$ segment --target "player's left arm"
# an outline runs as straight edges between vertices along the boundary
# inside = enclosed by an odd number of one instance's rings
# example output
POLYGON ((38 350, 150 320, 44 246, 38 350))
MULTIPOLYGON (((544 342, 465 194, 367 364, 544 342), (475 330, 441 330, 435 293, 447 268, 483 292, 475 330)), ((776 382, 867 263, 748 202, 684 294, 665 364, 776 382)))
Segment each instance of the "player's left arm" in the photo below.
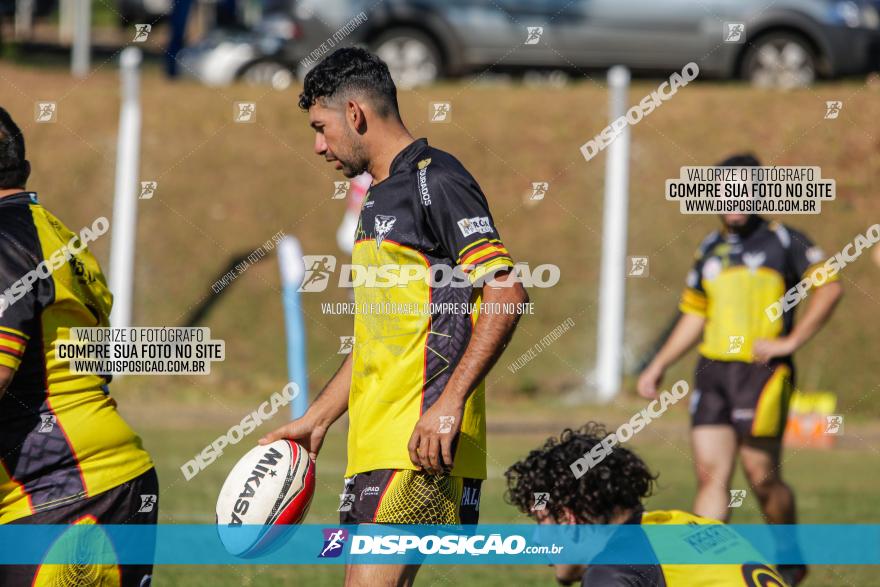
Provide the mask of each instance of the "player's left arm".
POLYGON ((414 430, 408 446, 412 462, 431 473, 438 474, 453 467, 453 442, 460 429, 465 402, 477 386, 486 376, 500 357, 510 340, 529 298, 522 284, 518 282, 512 272, 508 270, 483 286, 483 304, 516 309, 516 311, 481 314, 478 318, 468 345, 462 357, 438 399, 421 417, 414 430))
POLYGON ((453 445, 461 427, 465 402, 495 364, 509 341, 528 300, 525 290, 512 271, 514 264, 496 228, 485 197, 477 183, 463 168, 455 170, 455 163, 437 161, 432 165, 429 160, 424 169, 426 191, 422 196, 421 201, 427 224, 438 250, 442 251, 466 273, 474 288, 482 288, 482 303, 502 308, 514 308, 513 312, 481 313, 478 317, 468 344, 439 398, 422 415, 415 427, 408 444, 409 455, 413 464, 435 474, 452 469, 454 456, 453 445), (508 306, 494 304, 514 304, 508 306))
POLYGON ((760 362, 767 362, 773 358, 787 356, 792 354, 808 342, 822 327, 829 319, 843 294, 843 289, 840 282, 835 281, 821 286, 811 291, 805 312, 795 324, 792 330, 788 335, 774 339, 756 341, 753 347, 753 357, 760 362))
MULTIPOLYGON (((755 341, 752 352, 755 359, 761 362, 767 362, 773 358, 789 356, 807 343, 822 327, 829 319, 843 294, 843 289, 838 275, 834 274, 825 283, 810 290, 804 314, 796 321, 790 334, 775 339, 755 341)), ((823 251, 818 247, 804 234, 792 229, 788 229, 791 241, 788 252, 790 271, 795 275, 804 277, 812 273, 815 268, 825 263, 826 256, 823 251)))

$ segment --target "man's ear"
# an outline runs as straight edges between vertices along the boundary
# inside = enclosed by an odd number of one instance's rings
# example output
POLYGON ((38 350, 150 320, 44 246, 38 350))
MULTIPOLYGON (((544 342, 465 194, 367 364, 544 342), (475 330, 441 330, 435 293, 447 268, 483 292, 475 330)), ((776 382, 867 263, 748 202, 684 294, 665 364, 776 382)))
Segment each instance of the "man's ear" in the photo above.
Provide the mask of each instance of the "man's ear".
POLYGON ((364 109, 360 103, 354 100, 349 100, 346 105, 346 121, 349 126, 358 133, 361 134, 367 130, 366 118, 364 109))

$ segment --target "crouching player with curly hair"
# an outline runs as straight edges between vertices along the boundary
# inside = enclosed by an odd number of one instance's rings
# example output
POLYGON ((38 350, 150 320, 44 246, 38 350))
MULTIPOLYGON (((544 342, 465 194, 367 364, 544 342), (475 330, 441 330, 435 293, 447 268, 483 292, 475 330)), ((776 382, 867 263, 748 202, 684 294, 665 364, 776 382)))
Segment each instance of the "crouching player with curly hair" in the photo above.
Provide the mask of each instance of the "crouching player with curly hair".
MULTIPOLYGON (((587 454, 607 436, 606 428, 592 421, 579 430, 565 429, 558 438, 552 437, 522 460, 511 466, 505 473, 508 486, 506 500, 541 524, 575 524, 708 525, 721 523, 681 511, 645 511, 642 501, 652 493, 657 478, 642 459, 630 450, 617 446, 580 476, 576 476, 570 464, 587 454), (541 496, 542 507, 535 508, 536 496, 541 496)), ((735 565, 680 565, 661 564, 555 565, 556 579, 565 586, 580 581, 584 587, 786 587, 785 583, 774 568, 758 563, 735 565)), ((619 536, 612 535, 599 559, 617 549, 631 552, 619 536)))

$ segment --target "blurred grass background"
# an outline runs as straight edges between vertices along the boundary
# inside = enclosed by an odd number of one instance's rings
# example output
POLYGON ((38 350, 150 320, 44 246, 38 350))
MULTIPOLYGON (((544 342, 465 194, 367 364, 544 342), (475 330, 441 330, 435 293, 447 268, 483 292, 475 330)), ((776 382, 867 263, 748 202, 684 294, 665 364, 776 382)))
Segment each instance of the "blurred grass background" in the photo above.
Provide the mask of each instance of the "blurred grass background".
MULTIPOLYGON (((607 124, 606 92, 589 79, 559 89, 483 84, 479 78, 400 94, 403 117, 413 133, 456 155, 482 184, 504 241, 517 261, 559 264, 562 277, 556 288, 530 290, 536 314, 524 318, 510 347, 488 380, 490 477, 482 503, 483 522, 521 520, 502 500, 502 470, 550 434, 594 418, 615 427, 644 405, 632 395, 632 377, 614 406, 573 405, 570 400, 589 375, 595 355, 604 155, 586 163, 577 149, 607 124), (505 367, 568 317, 575 327, 514 375, 505 367), (429 103, 451 101, 450 124, 429 123, 429 103), (551 182, 543 202, 526 200, 535 181, 551 182)), ((346 203, 329 199, 339 175, 312 152, 313 135, 296 104, 296 89, 284 92, 241 86, 213 89, 186 82, 170 84, 149 68, 143 78, 142 180, 159 181, 155 198, 139 202, 135 324, 177 326, 205 298, 230 257, 251 251, 280 230, 299 238, 306 254, 335 254, 344 262, 334 237, 346 203), (238 101, 257 102, 256 124, 233 124, 233 104, 238 101)), ((846 81, 793 92, 760 91, 735 84, 696 83, 687 87, 632 129, 629 254, 649 256, 650 278, 628 280, 625 348, 630 369, 672 318, 695 247, 719 223, 715 217, 685 216, 663 198, 664 179, 677 176, 682 165, 709 165, 735 151, 752 151, 768 165, 820 165, 824 176, 837 179, 837 201, 826 204, 820 216, 791 216, 782 220, 808 233, 831 255, 880 218, 880 204, 873 190, 880 177, 880 142, 876 133, 879 87, 846 81), (839 119, 824 120, 826 99, 844 101, 839 119)), ((243 442, 190 482, 183 481, 180 466, 286 383, 284 336, 277 264, 272 256, 235 280, 204 323, 226 343, 227 357, 208 377, 125 377, 112 385, 113 393, 158 463, 163 487, 161 510, 164 522, 211 522, 216 494, 228 469, 258 435, 243 442)), ((818 523, 877 523, 880 440, 877 363, 878 264, 866 254, 841 274, 847 293, 830 324, 797 356, 800 388, 839 393, 839 413, 846 415, 846 434, 835 451, 790 450, 786 460, 787 477, 797 490, 802 521, 818 523)), ((66 73, 0 64, 2 103, 23 126, 34 171, 29 188, 39 192, 42 202, 75 231, 102 215, 111 219, 119 100, 115 61, 107 60, 85 81, 72 80, 66 73), (58 123, 32 122, 35 101, 58 101, 58 123)), ((694 485, 684 406, 678 406, 632 442, 661 474, 660 488, 649 507, 689 509, 694 485)), ((160 568, 158 585, 339 584, 338 568, 160 568)), ((305 295, 311 394, 315 394, 340 364, 339 337, 351 334, 351 317, 321 315, 320 302, 347 301, 347 291, 328 288, 327 293, 305 295)), ((441 567, 423 570, 420 584, 553 584, 550 570, 539 568, 441 567)), ((344 464, 342 423, 338 424, 319 462, 319 485, 309 522, 333 522, 344 464)), ((878 585, 871 569, 818 568, 806 585, 878 585)), ((693 354, 669 372, 667 381, 691 377, 693 354)), ((655 88, 656 81, 636 81, 629 96, 632 104, 655 88)), ((735 522, 758 522, 761 518, 750 497, 735 522)), ((109 237, 91 247, 107 268, 109 237)), ((746 487, 740 476, 733 487, 746 487)))

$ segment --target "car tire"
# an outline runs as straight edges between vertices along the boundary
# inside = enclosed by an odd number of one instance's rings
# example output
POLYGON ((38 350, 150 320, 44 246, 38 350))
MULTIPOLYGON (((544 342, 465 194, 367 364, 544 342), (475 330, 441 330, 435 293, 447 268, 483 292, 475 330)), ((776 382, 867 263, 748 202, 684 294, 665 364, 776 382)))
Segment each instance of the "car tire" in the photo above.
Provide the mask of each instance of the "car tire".
POLYGON ((818 58, 813 48, 805 38, 796 34, 779 32, 767 34, 756 39, 746 52, 743 59, 741 73, 743 78, 749 80, 755 87, 790 89, 807 87, 813 83, 817 76, 818 58))
POLYGON ((388 66, 395 83, 400 87, 405 89, 430 84, 437 80, 442 73, 442 61, 440 51, 436 44, 429 36, 418 30, 409 28, 394 28, 380 35, 371 45, 373 50, 388 66))
POLYGON ((260 60, 249 63, 242 67, 237 76, 240 80, 249 85, 260 86, 269 86, 276 90, 281 91, 288 89, 293 83, 296 77, 293 71, 286 65, 278 61, 272 60, 260 60))

